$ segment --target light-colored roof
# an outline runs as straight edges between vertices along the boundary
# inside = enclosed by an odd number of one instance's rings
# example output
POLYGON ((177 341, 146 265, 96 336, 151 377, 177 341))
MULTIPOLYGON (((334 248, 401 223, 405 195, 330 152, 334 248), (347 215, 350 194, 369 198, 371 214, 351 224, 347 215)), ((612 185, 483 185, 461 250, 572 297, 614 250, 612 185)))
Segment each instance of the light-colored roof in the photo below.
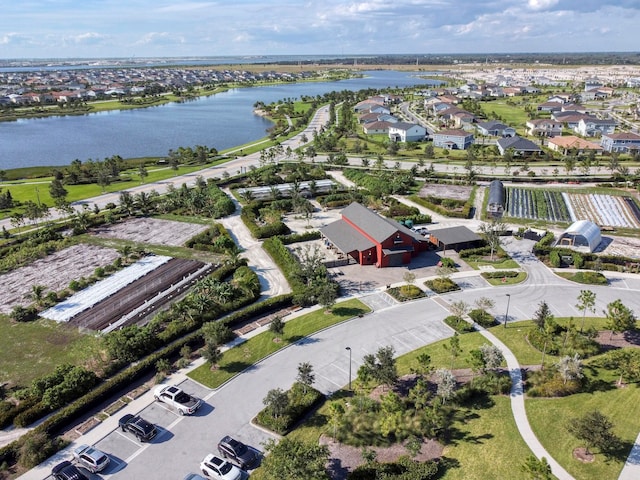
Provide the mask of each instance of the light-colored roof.
POLYGON ((549 138, 548 142, 564 148, 588 149, 595 150, 602 150, 601 146, 593 142, 588 141, 579 137, 570 135, 572 136, 563 136, 553 137, 549 138))

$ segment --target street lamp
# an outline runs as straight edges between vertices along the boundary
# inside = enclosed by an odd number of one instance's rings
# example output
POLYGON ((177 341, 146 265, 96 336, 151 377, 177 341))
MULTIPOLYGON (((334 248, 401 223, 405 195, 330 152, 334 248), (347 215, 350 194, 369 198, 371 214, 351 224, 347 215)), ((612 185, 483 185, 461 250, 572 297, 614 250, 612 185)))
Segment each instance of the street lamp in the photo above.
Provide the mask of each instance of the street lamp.
POLYGON ((510 299, 511 295, 510 294, 506 294, 507 298, 508 298, 507 305, 504 322, 504 328, 508 327, 507 326, 508 315, 510 299))
POLYGON ((351 368, 352 363, 352 359, 351 354, 352 356, 352 351, 351 347, 346 347, 345 349, 349 351, 349 382, 348 387, 350 392, 351 390, 351 386, 352 370, 352 366, 351 368))

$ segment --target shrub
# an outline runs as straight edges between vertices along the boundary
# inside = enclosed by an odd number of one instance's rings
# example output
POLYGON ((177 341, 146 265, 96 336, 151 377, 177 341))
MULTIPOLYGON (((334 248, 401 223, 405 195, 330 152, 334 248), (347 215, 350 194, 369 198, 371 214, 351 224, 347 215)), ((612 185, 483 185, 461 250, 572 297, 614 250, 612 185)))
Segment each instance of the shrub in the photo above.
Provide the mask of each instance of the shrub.
POLYGON ((598 272, 588 271, 579 271, 574 274, 570 279, 576 282, 585 284, 602 285, 607 285, 608 282, 606 277, 602 273, 598 272))
POLYGON ((425 293, 418 287, 414 285, 404 285, 400 287, 389 288, 385 291, 397 300, 402 301, 410 300, 426 296, 425 293))
POLYGON ((449 315, 444 320, 445 323, 459 333, 463 334, 464 333, 469 333, 475 331, 474 327, 470 323, 466 321, 462 318, 454 315, 449 315))
POLYGON ((285 411, 282 415, 275 417, 272 415, 270 409, 267 407, 260 411, 256 417, 256 422, 261 425, 279 434, 284 435, 300 420, 319 405, 324 399, 324 395, 314 388, 306 387, 306 393, 303 393, 303 387, 297 381, 288 392, 289 402, 285 411))
POLYGON ((431 290, 439 294, 446 293, 452 291, 460 290, 460 287, 452 280, 448 278, 436 278, 436 279, 424 281, 424 285, 426 286, 431 290))
POLYGON ((556 268, 560 267, 561 265, 561 257, 558 251, 556 250, 552 250, 549 255, 549 261, 551 265, 552 266, 556 268))
POLYGON ((486 311, 482 309, 474 309, 469 312, 469 317, 473 319, 478 324, 485 328, 489 328, 497 323, 495 317, 486 311))
POLYGON ((513 270, 507 270, 505 271, 486 271, 481 273, 481 277, 488 279, 513 278, 517 277, 520 272, 513 270))
POLYGON ((440 263, 442 267, 451 268, 455 268, 456 266, 455 262, 452 258, 448 257, 442 257, 440 261, 440 263))
POLYGON ((547 369, 531 373, 527 380, 527 384, 533 385, 527 391, 528 395, 534 397, 560 397, 570 395, 581 391, 583 383, 579 380, 570 380, 565 382, 557 371, 553 369, 547 369))

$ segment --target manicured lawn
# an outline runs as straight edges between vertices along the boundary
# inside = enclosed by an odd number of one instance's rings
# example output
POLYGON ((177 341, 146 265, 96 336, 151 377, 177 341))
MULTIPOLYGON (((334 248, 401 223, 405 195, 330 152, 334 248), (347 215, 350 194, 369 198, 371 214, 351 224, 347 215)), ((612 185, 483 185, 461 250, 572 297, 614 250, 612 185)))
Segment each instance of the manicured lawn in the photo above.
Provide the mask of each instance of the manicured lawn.
POLYGON ((506 259, 501 261, 499 260, 490 261, 486 260, 465 260, 473 269, 479 270, 481 266, 493 266, 495 270, 519 268, 518 263, 514 260, 510 259, 506 259))
MULTIPOLYGON (((578 479, 592 479, 617 478, 628 452, 622 452, 622 459, 606 462, 602 455, 596 455, 596 461, 591 464, 583 464, 572 458, 572 450, 582 444, 566 432, 565 424, 573 417, 596 408, 613 420, 615 431, 630 448, 640 428, 640 396, 635 384, 623 389, 614 388, 557 399, 544 399, 528 398, 526 402, 530 422, 537 436, 553 457, 578 479)), ((518 432, 511 413, 509 397, 492 397, 494 405, 489 408, 467 411, 453 426, 455 434, 452 442, 445 447, 444 456, 459 463, 440 477, 446 480, 512 478, 522 478, 520 468, 525 458, 531 453, 518 432)), ((493 327, 489 330, 506 344, 518 358, 522 365, 540 364, 541 354, 526 342, 526 332, 534 328, 533 321, 511 323, 506 329, 502 326, 493 327)), ((444 347, 450 340, 443 340, 404 355, 397 360, 398 371, 402 376, 417 366, 416 357, 422 353, 429 353, 433 368, 451 368, 451 355, 444 347)), ((290 435, 299 439, 314 442, 327 430, 327 404, 290 435)), ((455 359, 454 368, 468 368, 469 352, 487 342, 479 333, 460 335, 461 354, 455 359)), ((592 326, 598 329, 604 328, 605 319, 586 317, 585 328, 592 326)), ((613 385, 613 377, 606 372, 600 372, 599 378, 613 385)), ((547 356, 547 366, 556 361, 557 357, 547 356)), ((557 318, 558 323, 567 324, 569 318, 557 318)), ((573 321, 580 325, 581 318, 575 317, 573 321)), ((357 380, 353 385, 357 390, 357 380)))
POLYGON ((0 383, 9 382, 23 386, 28 386, 34 379, 50 373, 59 365, 66 363, 74 365, 83 365, 91 359, 96 357, 99 350, 100 341, 98 337, 88 334, 81 334, 77 328, 47 320, 41 320, 25 323, 14 323, 2 314, 0 318, 0 383))
POLYGON ((313 333, 370 311, 368 307, 358 300, 352 299, 335 305, 331 314, 326 314, 323 309, 314 311, 286 322, 283 336, 279 342, 274 341, 275 335, 268 331, 262 333, 249 339, 240 345, 225 352, 216 370, 211 370, 211 365, 206 363, 188 374, 191 378, 211 388, 216 388, 245 369, 269 355, 313 333))
POLYGON ((495 403, 491 408, 472 410, 468 411, 467 422, 454 424, 459 437, 445 447, 444 456, 459 461, 458 467, 448 469, 441 478, 445 480, 485 480, 522 478, 520 468, 524 460, 531 452, 521 437, 514 422, 508 396, 491 397, 495 403))
POLYGON ((636 383, 622 389, 613 388, 609 390, 578 394, 563 398, 551 399, 542 399, 530 398, 526 400, 526 408, 530 423, 538 438, 552 456, 577 479, 617 479, 640 428, 640 392, 636 383), (572 450, 585 445, 567 432, 566 425, 571 419, 597 409, 610 419, 614 425, 614 431, 629 447, 623 454, 623 458, 607 461, 604 456, 596 451, 594 463, 583 463, 573 458, 572 450))
POLYGON ((526 272, 518 272, 518 275, 515 277, 511 277, 492 279, 484 279, 492 285, 495 286, 501 286, 512 285, 520 283, 526 280, 527 276, 526 272))

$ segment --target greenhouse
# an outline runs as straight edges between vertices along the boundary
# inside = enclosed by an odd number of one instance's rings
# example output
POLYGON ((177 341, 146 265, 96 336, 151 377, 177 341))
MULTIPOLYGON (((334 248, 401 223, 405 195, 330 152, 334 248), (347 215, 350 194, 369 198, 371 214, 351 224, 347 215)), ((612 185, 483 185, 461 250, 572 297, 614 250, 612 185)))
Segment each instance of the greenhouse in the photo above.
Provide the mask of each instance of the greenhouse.
POLYGON ((594 252, 597 248, 601 241, 601 235, 600 228, 593 222, 586 220, 581 220, 575 222, 566 230, 561 234, 556 243, 556 246, 567 247, 583 251, 594 252))

